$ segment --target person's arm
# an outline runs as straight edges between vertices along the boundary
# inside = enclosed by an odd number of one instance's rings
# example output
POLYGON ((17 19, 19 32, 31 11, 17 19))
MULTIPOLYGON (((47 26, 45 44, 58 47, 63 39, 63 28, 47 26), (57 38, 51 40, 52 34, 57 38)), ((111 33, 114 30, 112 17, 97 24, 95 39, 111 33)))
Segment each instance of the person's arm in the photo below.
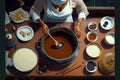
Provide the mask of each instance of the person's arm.
POLYGON ((76 22, 77 25, 80 26, 81 22, 85 19, 83 18, 79 18, 76 22))
POLYGON ((44 22, 44 21, 39 18, 39 19, 36 20, 41 24, 42 30, 45 34, 48 34, 49 32, 49 28, 48 27, 44 22))
POLYGON ((43 1, 41 0, 35 0, 35 1, 30 10, 30 14, 33 20, 33 22, 37 22, 37 19, 41 18, 40 14, 43 8, 43 1))
POLYGON ((76 0, 76 10, 78 14, 78 19, 83 18, 82 22, 83 21, 85 21, 87 16, 88 16, 89 13, 87 7, 83 1, 84 0, 76 0))
POLYGON ((81 23, 84 19, 85 18, 81 18, 79 19, 75 22, 74 32, 75 30, 76 33, 78 38, 82 37, 81 36, 81 32, 80 27, 81 23))
POLYGON ((41 18, 40 14, 43 8, 43 6, 45 3, 45 1, 41 0, 36 0, 30 10, 30 13, 33 20, 33 22, 37 22, 41 25, 42 29, 42 31, 46 34, 47 34, 49 30, 48 31, 48 27, 41 18))
POLYGON ((78 20, 76 20, 75 24, 75 28, 74 29, 77 34, 78 38, 82 37, 81 36, 81 33, 80 26, 82 22, 86 20, 86 16, 87 17, 89 13, 86 6, 83 1, 84 0, 76 0, 75 4, 76 2, 76 10, 78 14, 78 20))

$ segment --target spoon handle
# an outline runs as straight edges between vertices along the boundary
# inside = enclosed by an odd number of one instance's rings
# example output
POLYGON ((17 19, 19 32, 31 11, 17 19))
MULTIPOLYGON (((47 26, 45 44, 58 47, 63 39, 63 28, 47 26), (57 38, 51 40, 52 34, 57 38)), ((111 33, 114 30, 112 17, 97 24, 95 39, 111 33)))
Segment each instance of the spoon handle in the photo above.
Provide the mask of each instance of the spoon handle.
POLYGON ((53 39, 55 43, 58 41, 56 40, 52 37, 50 33, 47 34, 53 39))

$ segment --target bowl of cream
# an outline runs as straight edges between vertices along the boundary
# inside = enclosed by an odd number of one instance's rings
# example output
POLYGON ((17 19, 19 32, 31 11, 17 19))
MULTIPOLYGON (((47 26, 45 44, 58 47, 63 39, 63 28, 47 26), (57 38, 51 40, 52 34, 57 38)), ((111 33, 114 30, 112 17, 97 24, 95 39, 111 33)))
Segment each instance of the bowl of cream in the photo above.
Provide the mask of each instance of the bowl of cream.
POLYGON ((86 52, 88 56, 92 58, 96 58, 100 56, 102 54, 102 50, 103 50, 101 45, 95 42, 91 42, 93 43, 89 43, 86 48, 86 52))
POLYGON ((108 32, 105 37, 105 42, 109 45, 114 45, 115 43, 115 33, 113 32, 108 32))

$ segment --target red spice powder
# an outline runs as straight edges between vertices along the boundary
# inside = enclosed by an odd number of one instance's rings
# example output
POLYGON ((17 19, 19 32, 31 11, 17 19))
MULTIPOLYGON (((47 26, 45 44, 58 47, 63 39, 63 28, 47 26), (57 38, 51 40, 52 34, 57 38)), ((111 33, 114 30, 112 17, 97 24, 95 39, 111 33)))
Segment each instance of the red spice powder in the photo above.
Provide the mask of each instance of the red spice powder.
POLYGON ((95 34, 89 34, 89 36, 88 36, 90 40, 95 40, 96 37, 95 34))

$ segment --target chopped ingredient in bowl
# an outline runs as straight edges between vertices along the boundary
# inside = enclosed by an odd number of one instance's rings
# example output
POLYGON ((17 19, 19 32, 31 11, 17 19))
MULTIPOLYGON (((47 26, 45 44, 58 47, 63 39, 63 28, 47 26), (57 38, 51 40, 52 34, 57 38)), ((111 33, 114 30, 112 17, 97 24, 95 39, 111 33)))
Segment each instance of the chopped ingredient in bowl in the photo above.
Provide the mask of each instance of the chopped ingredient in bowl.
POLYGON ((93 24, 88 27, 92 30, 96 29, 96 24, 93 24))

